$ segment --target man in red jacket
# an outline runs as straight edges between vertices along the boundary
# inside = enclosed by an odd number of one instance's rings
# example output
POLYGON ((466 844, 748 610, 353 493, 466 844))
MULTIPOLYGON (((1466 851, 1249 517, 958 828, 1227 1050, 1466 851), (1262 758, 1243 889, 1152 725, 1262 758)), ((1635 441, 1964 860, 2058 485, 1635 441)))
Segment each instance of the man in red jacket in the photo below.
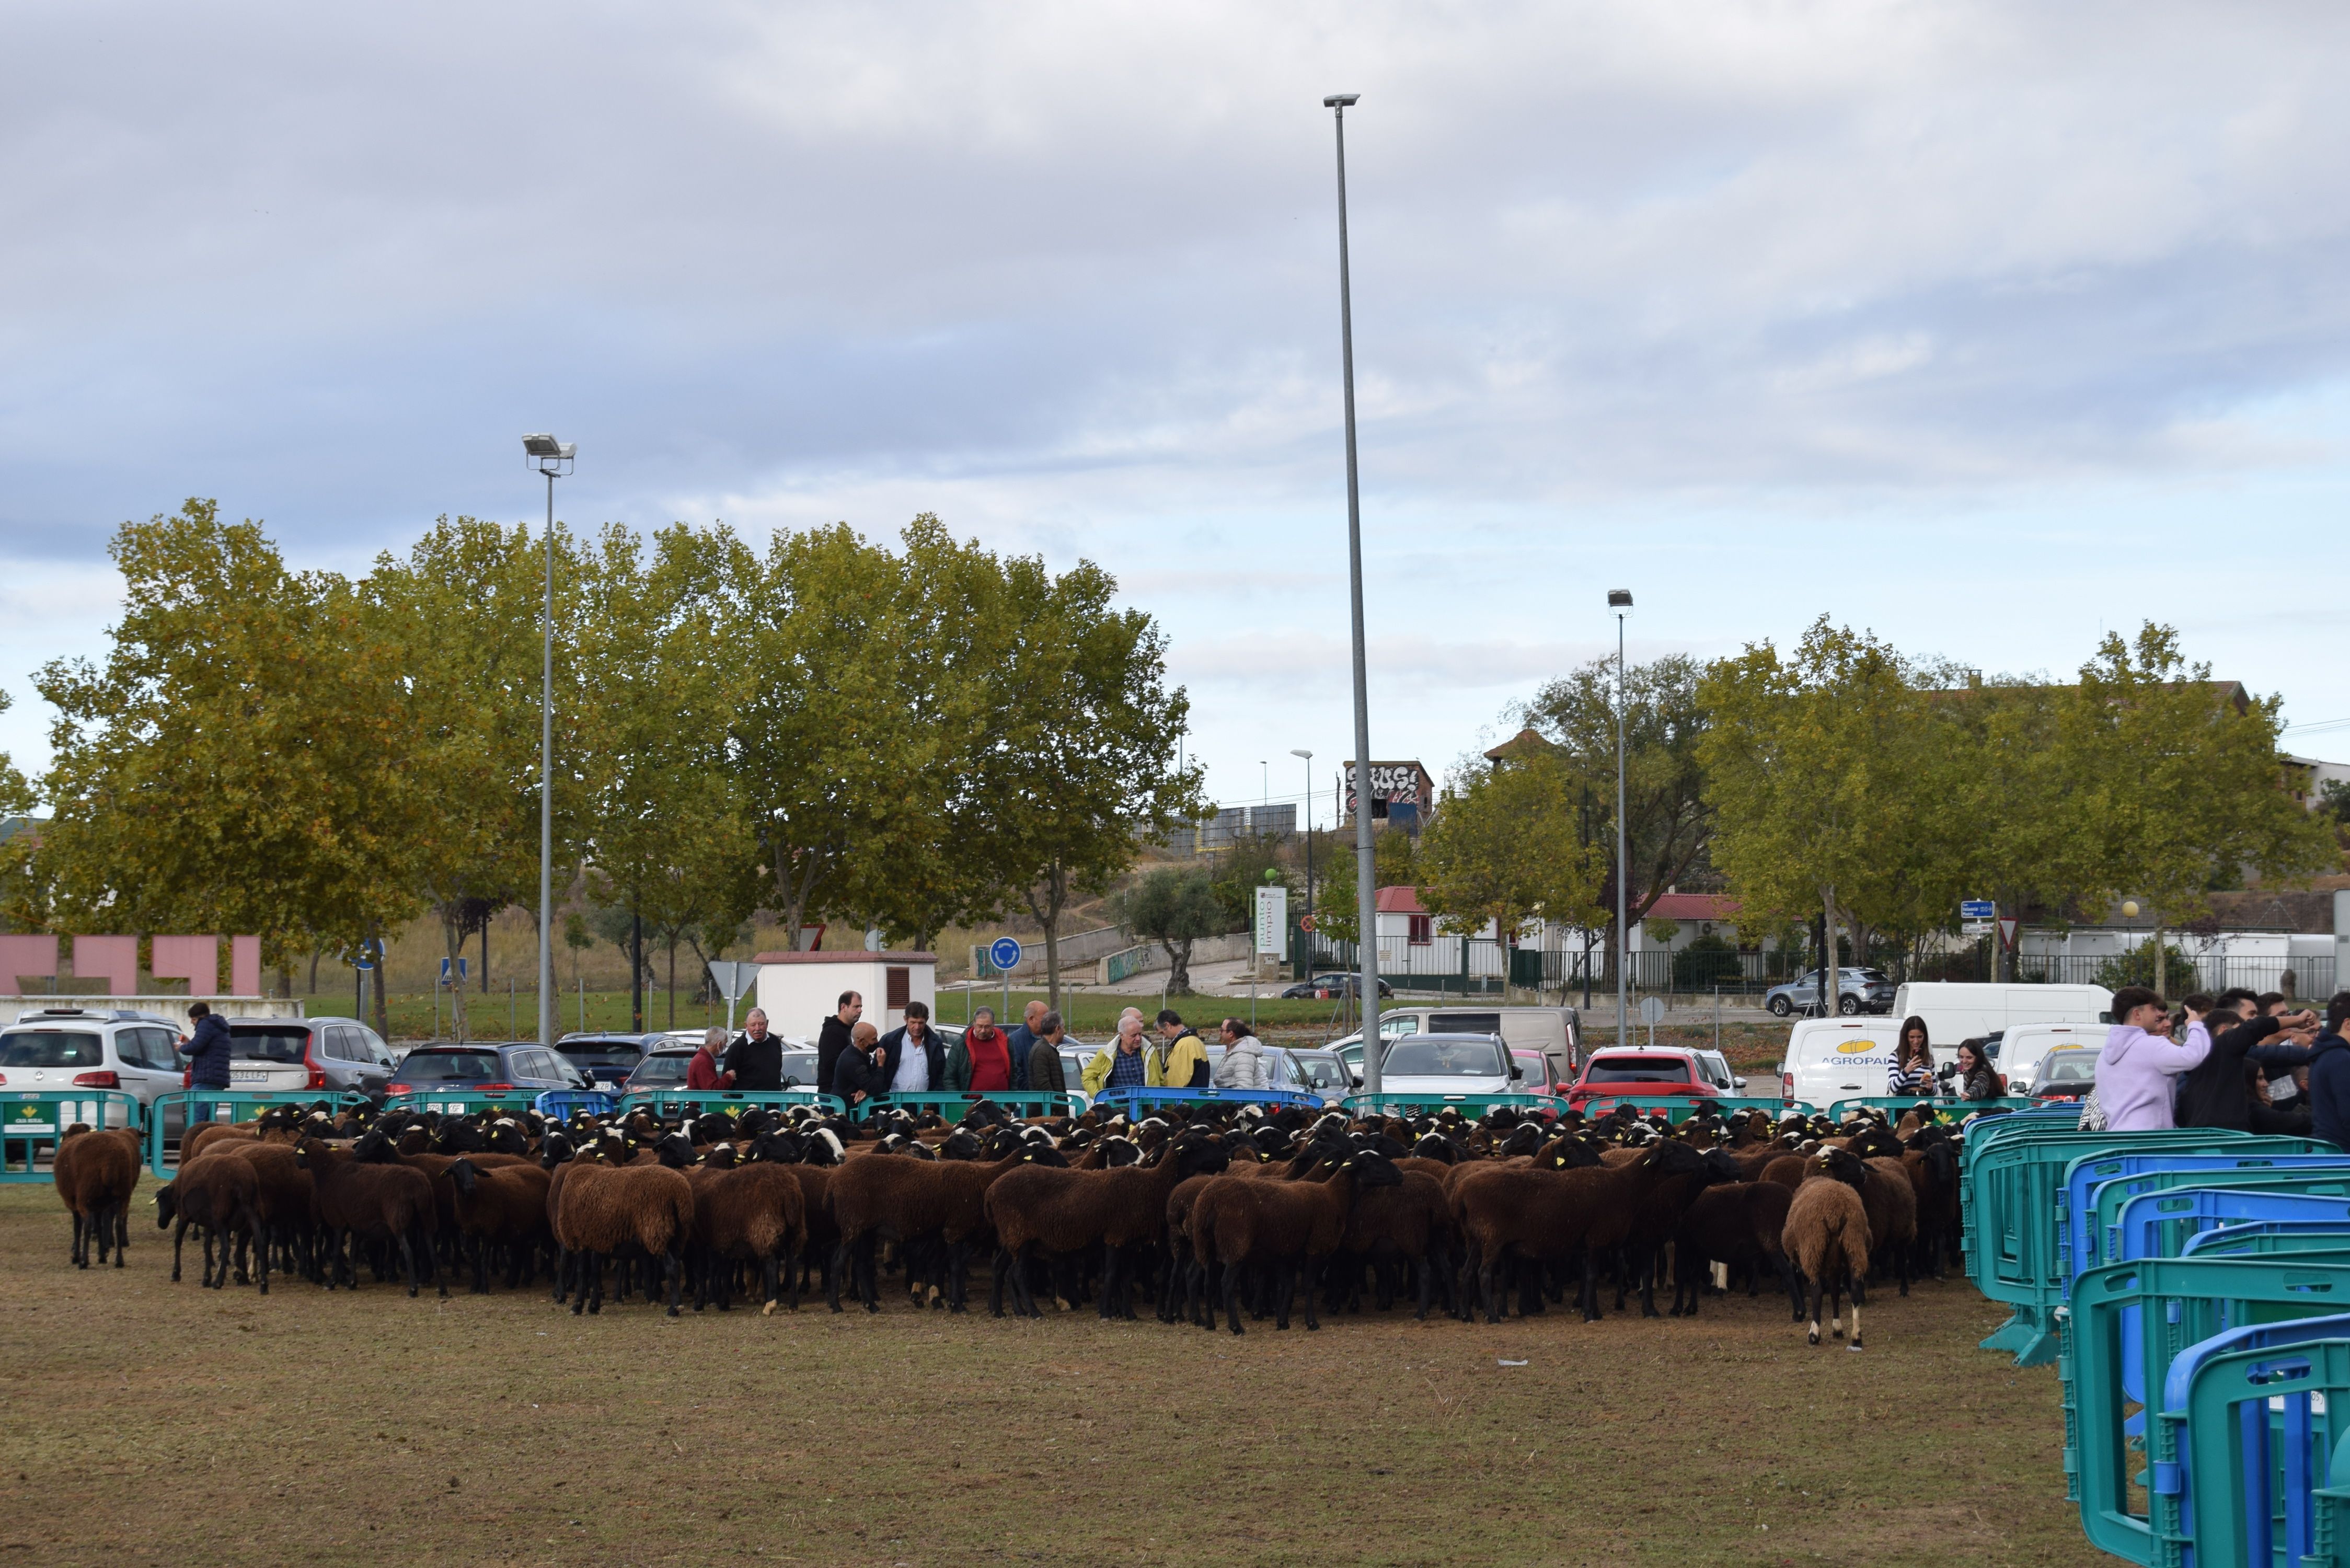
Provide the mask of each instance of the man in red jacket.
POLYGON ((717 1026, 706 1030, 704 1040, 689 1064, 686 1085, 689 1091, 717 1091, 732 1086, 734 1077, 733 1074, 720 1071, 720 1055, 726 1044, 728 1037, 725 1030, 717 1026))

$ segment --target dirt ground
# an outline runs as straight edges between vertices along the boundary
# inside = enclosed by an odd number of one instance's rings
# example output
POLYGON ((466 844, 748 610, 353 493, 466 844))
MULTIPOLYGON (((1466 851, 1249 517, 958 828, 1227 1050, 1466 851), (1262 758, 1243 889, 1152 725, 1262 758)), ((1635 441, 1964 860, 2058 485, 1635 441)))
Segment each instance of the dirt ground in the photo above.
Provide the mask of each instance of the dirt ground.
POLYGON ((2060 1405, 2052 1371, 2018 1372, 1974 1345, 2002 1315, 1959 1280, 1868 1308, 1865 1352, 1807 1348, 1782 1301, 1711 1298, 1693 1322, 1618 1316, 1587 1326, 1559 1312, 1496 1327, 1374 1315, 1242 1336, 1077 1316, 1026 1323, 914 1312, 899 1296, 882 1314, 712 1313, 669 1321, 639 1302, 577 1319, 537 1291, 410 1301, 393 1286, 331 1294, 281 1280, 268 1295, 172 1283, 142 1181, 127 1270, 70 1269, 65 1216, 47 1186, 0 1189, 0 1563, 776 1563, 911 1568, 965 1563, 1460 1564, 1661 1563, 2075 1564, 2097 1561, 2062 1496, 2060 1405))

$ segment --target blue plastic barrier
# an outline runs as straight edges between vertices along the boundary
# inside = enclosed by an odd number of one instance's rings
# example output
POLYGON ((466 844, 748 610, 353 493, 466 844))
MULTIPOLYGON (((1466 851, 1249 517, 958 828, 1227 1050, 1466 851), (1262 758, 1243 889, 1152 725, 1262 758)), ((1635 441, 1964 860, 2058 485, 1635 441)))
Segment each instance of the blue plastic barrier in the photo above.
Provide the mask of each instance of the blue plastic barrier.
POLYGON ((2119 1261, 2183 1256, 2187 1241, 2194 1234, 2226 1224, 2272 1220, 2350 1224, 2350 1197, 2220 1188, 2189 1188, 2137 1194, 2122 1204, 2110 1242, 2119 1261))
POLYGON ((618 1114, 621 1097, 617 1094, 601 1091, 555 1090, 539 1094, 532 1104, 539 1115, 551 1120, 567 1122, 575 1112, 583 1110, 592 1116, 606 1116, 618 1114))
POLYGON ((2149 1468, 2149 1532, 2159 1543, 2192 1546, 2196 1568, 2271 1568, 2271 1564, 2338 1561, 2331 1550, 2320 1554, 2322 1498, 2317 1494, 2339 1440, 2350 1424, 2350 1315, 2330 1315, 2230 1330, 2187 1347, 2169 1366, 2149 1449, 2174 1456, 2149 1468))
POLYGON ((2084 1156, 2069 1165, 2057 1192, 2061 1255, 2068 1275, 2113 1258, 2096 1227, 2101 1206, 2119 1194, 2130 1194, 2179 1182, 2162 1179, 2181 1173, 2279 1172, 2324 1168, 2350 1170, 2350 1159, 2327 1144, 2314 1139, 2246 1138, 2241 1152, 2234 1148, 2224 1154, 2189 1154, 2170 1152, 2084 1156))

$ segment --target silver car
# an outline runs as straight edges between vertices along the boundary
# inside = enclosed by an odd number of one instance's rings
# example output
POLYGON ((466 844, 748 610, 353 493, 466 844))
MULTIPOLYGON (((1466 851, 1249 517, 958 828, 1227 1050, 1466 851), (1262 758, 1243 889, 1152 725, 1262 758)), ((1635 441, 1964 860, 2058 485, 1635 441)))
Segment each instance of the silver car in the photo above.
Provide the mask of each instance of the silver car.
POLYGON ((380 1099, 392 1076, 394 1059, 384 1041, 359 1019, 274 1017, 228 1019, 232 1044, 231 1090, 248 1093, 331 1095, 354 1092, 380 1099))
MULTIPOLYGON (((181 1090, 186 1064, 174 1050, 181 1037, 177 1025, 166 1018, 129 1011, 53 1007, 21 1013, 15 1023, 0 1031, 0 1091, 66 1092, 75 1088, 119 1090, 133 1096, 144 1111, 158 1096, 181 1090)), ((106 1126, 123 1127, 127 1119, 119 1106, 107 1106, 106 1126)), ((91 1100, 88 1113, 71 1116, 97 1127, 100 1101, 91 1100)))

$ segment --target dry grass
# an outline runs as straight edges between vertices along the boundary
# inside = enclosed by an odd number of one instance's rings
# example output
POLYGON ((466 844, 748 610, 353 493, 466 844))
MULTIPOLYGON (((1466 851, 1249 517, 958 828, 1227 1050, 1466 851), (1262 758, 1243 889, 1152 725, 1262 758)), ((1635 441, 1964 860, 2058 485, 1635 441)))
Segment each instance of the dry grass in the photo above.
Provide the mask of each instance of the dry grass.
POLYGON ((536 1292, 411 1302, 390 1286, 333 1295, 282 1282, 269 1297, 172 1283, 143 1186, 127 1271, 69 1269, 64 1213, 47 1187, 0 1189, 0 1563, 562 1562, 571 1563, 2083 1563, 2095 1560, 2063 1498, 2056 1383, 1972 1347, 2002 1315, 1959 1282, 1869 1309, 1866 1353, 1809 1349, 1771 1297, 1710 1303, 1693 1323, 1616 1316, 1588 1327, 1558 1314, 1494 1328, 1382 1317, 1243 1337, 1076 1316, 1030 1324, 918 1313, 659 1315, 639 1303, 577 1319, 536 1292))

